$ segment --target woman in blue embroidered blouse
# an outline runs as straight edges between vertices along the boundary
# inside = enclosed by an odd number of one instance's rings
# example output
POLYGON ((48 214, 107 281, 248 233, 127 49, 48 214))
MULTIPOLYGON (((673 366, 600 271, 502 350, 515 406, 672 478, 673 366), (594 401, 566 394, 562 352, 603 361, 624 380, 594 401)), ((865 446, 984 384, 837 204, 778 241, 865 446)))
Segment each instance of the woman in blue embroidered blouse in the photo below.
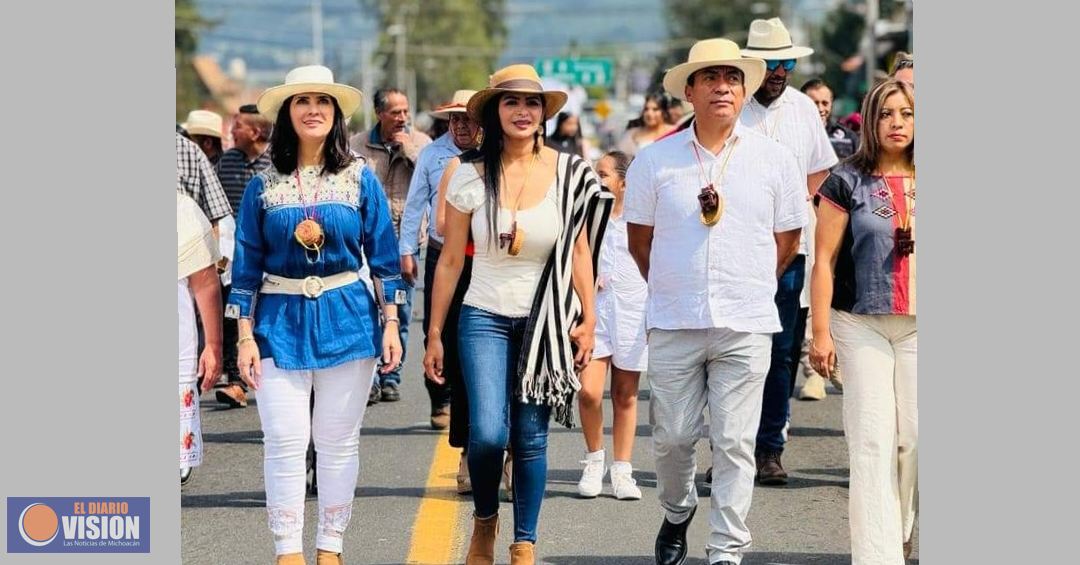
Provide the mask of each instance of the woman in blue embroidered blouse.
POLYGON ((359 430, 379 354, 387 372, 399 364, 402 350, 398 335, 396 298, 403 294, 396 240, 388 206, 376 176, 348 148, 345 118, 360 106, 361 91, 334 82, 331 70, 317 65, 290 70, 283 85, 267 89, 258 100, 259 112, 276 121, 270 147, 273 166, 249 181, 242 200, 237 228, 232 290, 226 314, 239 318, 238 363, 242 377, 257 393, 265 453, 264 465, 270 529, 274 536, 278 565, 304 565, 302 547, 305 489, 305 455, 310 436, 316 446, 319 507, 317 545, 319 565, 341 564, 342 536, 349 522, 358 473, 359 430), (379 306, 357 275, 366 257, 375 282, 381 282, 386 327, 380 328, 379 306), (308 409, 312 387, 318 398, 313 414, 308 409))

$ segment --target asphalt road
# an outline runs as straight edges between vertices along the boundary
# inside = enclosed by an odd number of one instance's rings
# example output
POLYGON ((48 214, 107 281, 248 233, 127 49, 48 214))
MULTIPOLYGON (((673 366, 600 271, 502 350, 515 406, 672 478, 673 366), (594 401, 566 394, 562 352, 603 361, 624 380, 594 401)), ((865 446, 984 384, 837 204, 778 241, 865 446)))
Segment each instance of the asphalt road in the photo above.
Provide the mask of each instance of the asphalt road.
MULTIPOLYGON (((445 432, 432 431, 428 423, 428 402, 421 378, 422 335, 418 311, 411 333, 400 402, 371 406, 364 420, 361 441, 361 469, 350 527, 345 536, 345 562, 355 564, 462 563, 471 527, 471 498, 459 496, 452 490, 453 472, 447 470, 448 451, 443 447, 441 465, 431 472, 439 442, 446 443, 445 432), (427 517, 418 520, 419 507, 426 501, 427 517), (430 558, 432 548, 440 549, 446 557, 430 558)), ((793 401, 793 418, 783 462, 791 477, 787 487, 756 487, 748 520, 754 540, 744 564, 850 564, 847 506, 848 467, 841 421, 841 395, 830 387, 828 399, 816 402, 793 401)), ((202 422, 205 445, 204 462, 182 493, 182 558, 185 565, 273 564, 273 539, 267 528, 263 482, 261 437, 255 395, 246 409, 223 409, 210 394, 202 396, 202 422)), ((611 496, 608 483, 599 499, 578 499, 576 492, 584 446, 580 431, 552 426, 549 440, 549 472, 537 546, 538 562, 553 565, 651 565, 652 547, 662 515, 656 496, 654 465, 648 420, 649 385, 643 376, 634 459, 635 476, 645 495, 641 501, 618 501, 611 496)), ((690 564, 706 564, 704 547, 709 525, 704 506, 689 528, 690 564)), ((501 512, 504 520, 496 555, 498 563, 507 563, 512 534, 512 507, 504 501, 501 512)), ((305 551, 313 564, 316 500, 308 497, 305 551)), ((699 484, 708 465, 707 440, 698 443, 699 484)), ((610 403, 604 409, 610 435, 610 403)), ((702 503, 707 504, 707 490, 701 487, 702 503)), ((918 541, 911 563, 918 563, 918 541)))

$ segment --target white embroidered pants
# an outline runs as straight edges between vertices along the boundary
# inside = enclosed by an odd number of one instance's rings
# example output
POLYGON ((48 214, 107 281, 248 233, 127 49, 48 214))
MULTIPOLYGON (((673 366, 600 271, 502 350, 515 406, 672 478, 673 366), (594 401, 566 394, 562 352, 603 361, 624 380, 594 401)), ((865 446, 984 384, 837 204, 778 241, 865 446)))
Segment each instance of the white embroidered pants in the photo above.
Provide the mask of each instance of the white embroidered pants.
POLYGON ((275 540, 277 555, 302 552, 302 537, 306 488, 306 455, 309 438, 313 438, 317 455, 318 508, 319 512, 316 545, 318 549, 341 553, 343 544, 342 537, 350 519, 359 468, 359 441, 360 427, 375 370, 376 358, 357 360, 326 369, 291 371, 277 368, 270 357, 262 360, 262 383, 256 394, 264 441, 264 468, 269 526, 275 540), (314 412, 310 411, 310 396, 313 386, 315 393, 314 412))
POLYGON ((918 413, 917 390, 917 336, 915 316, 885 315, 857 315, 833 309, 830 327, 844 379, 843 416, 850 461, 849 513, 853 565, 903 565, 902 543, 911 539, 918 502, 918 413))

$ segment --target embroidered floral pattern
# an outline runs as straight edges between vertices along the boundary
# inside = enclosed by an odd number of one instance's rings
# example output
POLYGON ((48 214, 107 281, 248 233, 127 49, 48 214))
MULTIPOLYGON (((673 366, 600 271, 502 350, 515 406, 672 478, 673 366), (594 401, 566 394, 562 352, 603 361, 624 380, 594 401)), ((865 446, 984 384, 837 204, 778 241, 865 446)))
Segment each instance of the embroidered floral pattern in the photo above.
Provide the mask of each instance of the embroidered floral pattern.
MULTIPOLYGON (((308 204, 338 203, 354 207, 359 207, 359 179, 364 162, 357 160, 338 174, 320 178, 313 167, 304 168, 300 172, 301 181, 305 188, 304 196, 308 204), (315 190, 316 185, 319 189, 315 190)), ((264 190, 262 196, 264 208, 269 209, 282 206, 304 205, 305 201, 302 197, 296 178, 292 175, 282 175, 272 167, 261 174, 264 184, 264 190)))
POLYGON ((276 537, 287 537, 298 532, 301 532, 303 528, 303 508, 296 509, 278 506, 268 507, 268 520, 269 528, 276 537))
POLYGON ((350 521, 351 517, 352 503, 341 504, 320 509, 319 534, 331 537, 341 538, 350 521))

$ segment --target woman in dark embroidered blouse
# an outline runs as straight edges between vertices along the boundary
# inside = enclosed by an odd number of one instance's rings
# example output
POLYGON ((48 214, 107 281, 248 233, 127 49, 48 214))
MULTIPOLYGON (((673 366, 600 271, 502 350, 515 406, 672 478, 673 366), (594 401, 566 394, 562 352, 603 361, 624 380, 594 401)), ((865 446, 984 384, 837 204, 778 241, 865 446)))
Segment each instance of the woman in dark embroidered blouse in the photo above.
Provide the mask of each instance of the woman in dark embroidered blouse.
POLYGON ((911 538, 918 501, 917 331, 915 313, 915 230, 914 99, 912 87, 903 81, 889 80, 876 87, 866 98, 861 112, 865 130, 858 153, 835 169, 814 199, 817 207, 816 256, 811 279, 813 333, 811 364, 827 377, 838 361, 845 378, 843 408, 851 471, 849 506, 853 564, 902 564, 911 550, 911 538))

